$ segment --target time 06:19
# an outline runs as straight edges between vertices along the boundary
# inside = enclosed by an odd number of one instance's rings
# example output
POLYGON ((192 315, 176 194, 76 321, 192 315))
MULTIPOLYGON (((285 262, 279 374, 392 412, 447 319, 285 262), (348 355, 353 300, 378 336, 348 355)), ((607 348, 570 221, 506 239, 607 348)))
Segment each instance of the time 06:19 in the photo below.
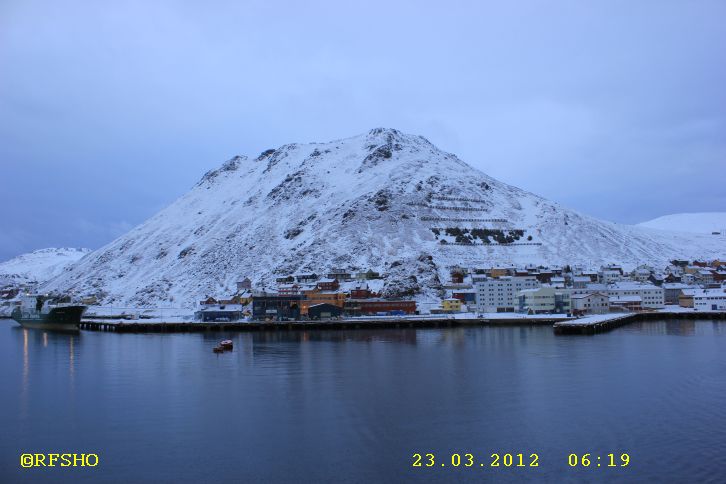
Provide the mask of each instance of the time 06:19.
MULTIPOLYGON (((593 465, 593 461, 596 461, 595 465, 599 467, 601 466, 600 462, 601 458, 600 456, 593 457, 590 453, 580 456, 577 454, 570 454, 568 457, 568 464, 572 467, 589 467, 593 465)), ((629 465, 630 457, 626 452, 620 455, 619 460, 616 456, 616 454, 611 453, 607 455, 607 467, 625 467, 629 465)))

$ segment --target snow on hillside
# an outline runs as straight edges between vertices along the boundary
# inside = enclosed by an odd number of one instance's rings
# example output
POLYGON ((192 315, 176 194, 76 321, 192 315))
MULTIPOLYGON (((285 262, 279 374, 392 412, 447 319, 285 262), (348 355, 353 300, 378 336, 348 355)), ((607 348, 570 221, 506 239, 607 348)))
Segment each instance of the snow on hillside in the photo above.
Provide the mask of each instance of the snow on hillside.
POLYGON ((238 156, 206 174, 189 192, 139 226, 86 257, 46 285, 43 289, 96 295, 104 305, 145 306, 163 303, 190 306, 204 296, 234 293, 236 281, 248 276, 257 288, 273 288, 275 277, 302 272, 324 273, 331 268, 380 271, 384 276, 383 295, 395 297, 414 297, 420 301, 433 301, 440 297, 451 266, 482 267, 505 263, 583 264, 591 267, 612 261, 631 266, 644 262, 662 265, 674 257, 724 257, 724 247, 706 235, 672 233, 600 221, 491 178, 448 153, 439 150, 423 137, 405 134, 395 130, 378 128, 359 136, 325 143, 291 144, 265 151, 254 159, 238 156))
POLYGON ((23 284, 33 282, 44 282, 62 273, 67 267, 76 262, 91 251, 87 249, 65 248, 47 248, 24 254, 4 262, 0 262, 0 286, 12 284, 23 284))
POLYGON ((652 228, 662 230, 676 231, 692 233, 711 234, 718 231, 722 235, 726 235, 726 212, 704 212, 702 213, 682 213, 662 216, 649 221, 643 222, 637 225, 641 227, 652 228))

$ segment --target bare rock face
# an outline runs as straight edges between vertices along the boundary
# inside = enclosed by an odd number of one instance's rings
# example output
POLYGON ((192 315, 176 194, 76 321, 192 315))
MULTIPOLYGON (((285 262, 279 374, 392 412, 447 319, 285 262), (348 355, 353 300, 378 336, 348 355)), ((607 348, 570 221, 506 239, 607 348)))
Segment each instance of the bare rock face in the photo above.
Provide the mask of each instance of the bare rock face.
POLYGON ((256 287, 274 288, 275 278, 292 273, 312 272, 323 274, 333 268, 373 270, 384 274, 383 296, 433 301, 443 295, 442 283, 448 280, 451 267, 486 267, 502 263, 580 264, 592 267, 604 263, 661 265, 674 258, 724 257, 722 246, 707 235, 670 233, 603 222, 562 207, 557 204, 491 178, 419 136, 409 135, 393 129, 377 128, 365 134, 328 143, 292 144, 265 151, 255 158, 235 157, 208 173, 189 192, 139 226, 104 247, 88 255, 46 284, 43 289, 97 296, 104 304, 145 306, 171 302, 188 306, 208 294, 231 294, 237 281, 248 276, 256 287))

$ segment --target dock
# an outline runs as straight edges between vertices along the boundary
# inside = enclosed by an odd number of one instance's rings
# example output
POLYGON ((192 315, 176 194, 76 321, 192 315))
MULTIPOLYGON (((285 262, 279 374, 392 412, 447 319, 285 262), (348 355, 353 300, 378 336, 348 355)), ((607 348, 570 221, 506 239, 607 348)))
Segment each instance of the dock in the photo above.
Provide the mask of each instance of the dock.
POLYGON ((83 319, 80 324, 81 330, 127 333, 176 333, 199 332, 245 331, 290 331, 376 329, 391 328, 439 328, 485 326, 493 327, 546 325, 551 326, 557 335, 582 335, 602 333, 634 322, 651 321, 667 319, 699 319, 726 320, 726 312, 653 312, 621 313, 585 316, 580 318, 564 317, 560 315, 501 315, 500 317, 480 318, 424 317, 357 318, 317 321, 261 321, 219 322, 166 322, 137 320, 83 319))
POLYGON ((636 322, 641 322, 668 319, 704 319, 719 320, 726 319, 726 312, 694 312, 679 311, 675 312, 643 311, 645 312, 607 314, 599 315, 592 315, 566 321, 556 322, 553 326, 555 334, 563 335, 594 334, 607 332, 619 327, 636 322))
POLYGON ((441 317, 423 318, 391 318, 349 319, 314 321, 269 321, 215 322, 154 322, 138 320, 83 319, 80 324, 81 330, 127 333, 161 333, 223 331, 331 330, 393 328, 438 328, 472 326, 494 326, 549 325, 570 319, 559 317, 544 317, 532 318, 514 317, 492 318, 451 318, 441 317))

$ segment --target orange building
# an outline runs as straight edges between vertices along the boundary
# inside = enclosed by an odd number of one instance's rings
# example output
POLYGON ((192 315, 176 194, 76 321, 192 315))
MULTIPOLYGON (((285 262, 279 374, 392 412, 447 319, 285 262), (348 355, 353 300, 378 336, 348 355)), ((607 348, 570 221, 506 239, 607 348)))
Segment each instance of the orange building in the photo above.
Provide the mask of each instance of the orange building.
POLYGON ((301 315, 307 316, 310 306, 327 303, 333 305, 343 308, 345 303, 346 294, 342 292, 326 291, 322 291, 317 288, 302 291, 304 298, 300 303, 301 315))

